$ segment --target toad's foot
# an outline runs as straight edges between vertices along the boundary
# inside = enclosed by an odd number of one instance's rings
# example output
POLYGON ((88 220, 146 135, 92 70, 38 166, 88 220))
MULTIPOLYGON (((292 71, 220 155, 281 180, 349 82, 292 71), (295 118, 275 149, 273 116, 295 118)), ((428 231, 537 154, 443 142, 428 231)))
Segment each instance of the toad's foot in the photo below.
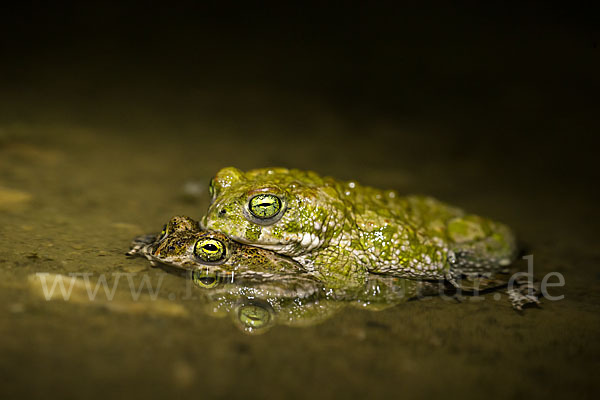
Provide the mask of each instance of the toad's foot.
POLYGON ((509 285, 507 292, 510 301, 514 309, 518 311, 522 311, 523 307, 530 305, 540 306, 539 296, 540 297, 539 283, 533 281, 526 278, 524 279, 517 279, 514 285, 509 285))

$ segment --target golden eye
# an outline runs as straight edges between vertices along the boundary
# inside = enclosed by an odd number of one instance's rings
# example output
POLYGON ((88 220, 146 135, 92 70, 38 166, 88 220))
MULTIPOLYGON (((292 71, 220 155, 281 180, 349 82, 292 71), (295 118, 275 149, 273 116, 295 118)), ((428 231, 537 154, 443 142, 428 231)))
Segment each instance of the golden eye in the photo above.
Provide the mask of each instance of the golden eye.
POLYGON ((201 239, 196 242, 194 249, 194 254, 198 257, 203 261, 208 262, 216 262, 222 260, 225 256, 225 245, 221 241, 214 239, 201 239))
POLYGON ((215 287, 218 283, 217 277, 214 273, 210 273, 206 271, 192 271, 192 280, 195 285, 204 288, 209 289, 215 287))
POLYGON ((282 205, 281 200, 277 196, 269 194, 260 194, 251 198, 249 202, 249 210, 254 217, 261 219, 267 219, 271 218, 275 216, 281 211, 282 205))

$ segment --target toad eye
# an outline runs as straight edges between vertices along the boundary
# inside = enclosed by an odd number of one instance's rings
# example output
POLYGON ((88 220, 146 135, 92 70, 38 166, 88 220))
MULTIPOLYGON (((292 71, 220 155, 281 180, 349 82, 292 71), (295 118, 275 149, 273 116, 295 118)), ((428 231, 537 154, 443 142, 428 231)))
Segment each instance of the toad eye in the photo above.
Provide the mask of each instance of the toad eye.
POLYGON ((219 283, 217 277, 214 273, 205 272, 201 271, 193 271, 192 274, 192 280, 195 285, 199 287, 209 289, 215 287, 219 283))
POLYGON ((214 239, 201 239, 196 242, 194 249, 194 254, 198 257, 205 262, 216 262, 222 260, 225 256, 225 245, 221 241, 214 239))
POLYGON ((280 199, 276 196, 271 194, 260 194, 251 198, 249 202, 249 210, 252 215, 257 218, 262 219, 267 219, 271 218, 275 216, 281 211, 282 207, 282 203, 280 199))

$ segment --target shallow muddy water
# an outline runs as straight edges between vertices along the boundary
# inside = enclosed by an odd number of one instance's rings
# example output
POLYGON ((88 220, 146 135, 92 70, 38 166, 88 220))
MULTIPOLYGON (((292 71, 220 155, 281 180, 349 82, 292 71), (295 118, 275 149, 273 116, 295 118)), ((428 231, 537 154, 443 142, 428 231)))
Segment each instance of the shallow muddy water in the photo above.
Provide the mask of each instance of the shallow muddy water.
MULTIPOLYGON (((155 49, 149 46, 130 56, 124 43, 112 54, 108 45, 121 40, 117 32, 92 43, 94 57, 66 63, 63 58, 76 58, 78 40, 20 55, 9 74, 0 97, 0 397, 26 396, 38 398, 175 397, 226 398, 432 398, 596 398, 600 352, 600 251, 598 246, 597 167, 590 137, 598 132, 597 111, 590 100, 597 85, 598 51, 577 34, 548 42, 520 42, 507 33, 499 39, 482 28, 492 39, 509 46, 497 54, 485 43, 471 38, 466 47, 476 52, 479 65, 459 51, 421 52, 425 39, 408 51, 409 63, 378 58, 337 72, 346 59, 361 60, 367 55, 334 54, 333 60, 312 71, 302 54, 315 53, 320 60, 329 59, 328 47, 304 47, 299 55, 271 44, 284 55, 270 68, 275 83, 265 84, 262 54, 236 46, 215 65, 181 70, 169 60, 186 46, 167 35, 163 63, 153 64, 155 49), (423 193, 506 223, 515 230, 525 255, 533 255, 535 276, 539 279, 552 272, 561 273, 566 284, 548 289, 551 295, 565 297, 519 313, 513 310, 504 295, 487 294, 458 301, 443 297, 429 297, 375 310, 349 306, 336 308, 305 323, 279 323, 258 335, 246 335, 231 314, 204 299, 187 299, 188 284, 183 278, 152 267, 145 258, 124 256, 134 236, 158 231, 169 218, 178 214, 200 219, 208 205, 207 183, 216 170, 231 165, 243 169, 270 166, 294 167, 410 194, 423 193), (58 276, 73 290, 68 301, 46 291, 58 276), (92 302, 87 292, 105 278, 110 292, 100 288, 92 302), (390 82, 392 65, 412 79, 390 82), (237 72, 235 53, 247 62, 246 69, 237 72), (215 73, 203 81, 208 67, 215 73)), ((448 49, 462 49, 463 36, 452 35, 448 49)))

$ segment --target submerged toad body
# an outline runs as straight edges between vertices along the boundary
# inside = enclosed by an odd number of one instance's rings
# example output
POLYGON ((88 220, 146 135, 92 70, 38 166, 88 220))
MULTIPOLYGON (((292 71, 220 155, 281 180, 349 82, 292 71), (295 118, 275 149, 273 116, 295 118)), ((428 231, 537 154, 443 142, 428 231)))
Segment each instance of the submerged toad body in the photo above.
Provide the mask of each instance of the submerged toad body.
POLYGON ((220 170, 210 183, 212 202, 206 215, 202 220, 203 228, 221 232, 237 241, 271 250, 292 257, 308 271, 327 281, 364 281, 368 272, 389 274, 416 279, 447 279, 452 283, 462 275, 493 274, 513 262, 516 254, 515 238, 504 224, 466 213, 462 210, 426 196, 399 196, 395 191, 379 189, 320 176, 314 172, 280 168, 257 169, 246 172, 231 167, 220 170))

